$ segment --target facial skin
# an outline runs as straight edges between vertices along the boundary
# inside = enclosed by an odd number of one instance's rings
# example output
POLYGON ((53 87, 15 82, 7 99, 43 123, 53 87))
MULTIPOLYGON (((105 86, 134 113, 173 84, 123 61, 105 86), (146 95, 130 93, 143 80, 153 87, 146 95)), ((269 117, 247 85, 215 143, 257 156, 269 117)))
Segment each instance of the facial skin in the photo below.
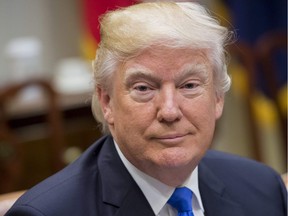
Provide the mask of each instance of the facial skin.
POLYGON ((108 122, 111 133, 125 157, 135 166, 142 171, 168 185, 173 186, 181 185, 197 165, 211 144, 216 120, 221 116, 222 112, 224 99, 216 96, 213 80, 212 68, 203 50, 179 49, 174 50, 162 47, 152 48, 136 57, 125 62, 114 75, 112 89, 110 93, 98 87, 98 95, 106 121, 108 122))

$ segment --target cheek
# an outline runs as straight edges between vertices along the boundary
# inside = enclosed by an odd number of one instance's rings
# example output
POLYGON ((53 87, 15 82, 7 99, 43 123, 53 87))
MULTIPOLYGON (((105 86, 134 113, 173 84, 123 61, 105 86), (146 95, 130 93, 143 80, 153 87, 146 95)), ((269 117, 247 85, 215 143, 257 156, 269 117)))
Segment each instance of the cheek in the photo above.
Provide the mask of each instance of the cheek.
POLYGON ((184 115, 190 120, 195 122, 196 123, 201 124, 206 122, 210 122, 210 123, 216 120, 216 106, 213 100, 204 96, 202 97, 200 97, 196 100, 187 102, 185 105, 185 109, 183 109, 184 115))
POLYGON ((155 114, 154 108, 152 104, 146 103, 147 104, 135 103, 137 102, 131 100, 128 96, 123 96, 121 100, 118 101, 113 104, 114 109, 113 113, 115 126, 121 127, 130 128, 130 130, 137 130, 135 129, 143 130, 149 125, 150 125, 154 118, 155 114))

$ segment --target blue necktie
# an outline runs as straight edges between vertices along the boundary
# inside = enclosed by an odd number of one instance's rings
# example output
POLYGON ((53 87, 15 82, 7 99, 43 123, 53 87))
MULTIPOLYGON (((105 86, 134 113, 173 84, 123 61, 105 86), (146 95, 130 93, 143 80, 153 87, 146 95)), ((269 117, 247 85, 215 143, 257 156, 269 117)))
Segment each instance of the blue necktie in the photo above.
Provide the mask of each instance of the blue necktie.
POLYGON ((191 190, 185 187, 180 187, 182 188, 176 188, 172 195, 168 201, 168 205, 169 204, 176 209, 177 209, 178 213, 178 216, 194 216, 193 212, 192 211, 192 194, 193 194, 191 190))

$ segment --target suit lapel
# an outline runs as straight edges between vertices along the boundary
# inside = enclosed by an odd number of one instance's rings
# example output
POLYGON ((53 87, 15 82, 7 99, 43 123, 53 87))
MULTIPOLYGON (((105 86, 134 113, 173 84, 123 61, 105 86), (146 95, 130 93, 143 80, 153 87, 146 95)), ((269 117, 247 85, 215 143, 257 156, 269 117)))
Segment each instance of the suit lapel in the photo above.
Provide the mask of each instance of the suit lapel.
POLYGON ((102 184, 103 198, 103 202, 111 206, 112 207, 117 208, 115 216, 152 216, 154 215, 153 211, 141 190, 131 176, 125 167, 120 158, 115 148, 112 137, 108 136, 108 137, 103 146, 102 151, 103 153, 99 159, 99 169, 101 177, 102 184))
POLYGON ((134 190, 130 190, 124 199, 122 204, 119 210, 115 216, 136 216, 134 215, 141 216, 154 216, 154 213, 150 206, 145 197, 142 193, 143 192, 138 190, 140 190, 139 187, 134 190))
POLYGON ((202 161, 199 165, 199 187, 201 196, 205 211, 205 216, 244 216, 241 206, 236 202, 231 199, 225 189, 225 186, 213 173, 202 161))

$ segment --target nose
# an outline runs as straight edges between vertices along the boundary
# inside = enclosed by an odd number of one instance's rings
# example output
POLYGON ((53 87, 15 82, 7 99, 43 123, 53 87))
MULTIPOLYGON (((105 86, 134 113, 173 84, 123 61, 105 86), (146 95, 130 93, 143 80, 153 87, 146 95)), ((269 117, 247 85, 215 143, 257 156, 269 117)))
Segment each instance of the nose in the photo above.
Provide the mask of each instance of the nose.
POLYGON ((180 107, 179 101, 175 87, 166 87, 161 89, 159 95, 158 101, 157 120, 160 122, 172 123, 181 119, 183 115, 181 110, 180 107))

